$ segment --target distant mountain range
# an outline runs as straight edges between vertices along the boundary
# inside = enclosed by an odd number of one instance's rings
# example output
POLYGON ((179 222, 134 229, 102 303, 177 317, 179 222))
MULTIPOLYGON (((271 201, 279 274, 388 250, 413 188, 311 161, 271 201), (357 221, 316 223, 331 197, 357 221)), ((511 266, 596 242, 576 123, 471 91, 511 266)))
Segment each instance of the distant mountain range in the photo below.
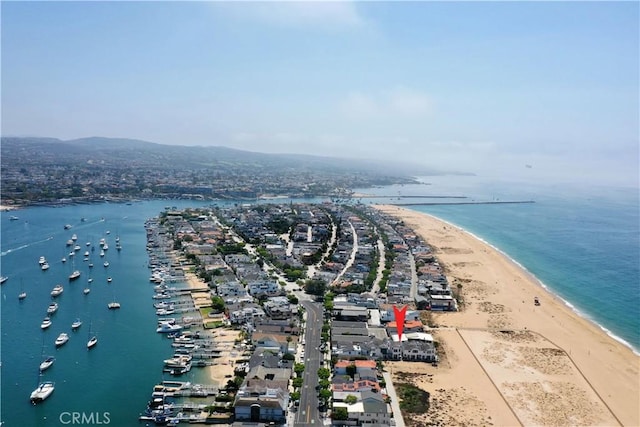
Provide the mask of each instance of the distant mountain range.
POLYGON ((291 171, 310 171, 319 170, 335 173, 341 172, 375 174, 373 175, 417 176, 440 175, 448 173, 420 166, 395 162, 388 162, 295 154, 271 154, 239 150, 221 146, 188 146, 166 145, 132 139, 93 137, 69 140, 62 140, 54 138, 24 137, 2 137, 0 143, 1 160, 3 165, 17 163, 26 165, 45 164, 69 165, 90 163, 106 167, 179 168, 192 169, 236 167, 247 167, 263 169, 281 168, 291 171))

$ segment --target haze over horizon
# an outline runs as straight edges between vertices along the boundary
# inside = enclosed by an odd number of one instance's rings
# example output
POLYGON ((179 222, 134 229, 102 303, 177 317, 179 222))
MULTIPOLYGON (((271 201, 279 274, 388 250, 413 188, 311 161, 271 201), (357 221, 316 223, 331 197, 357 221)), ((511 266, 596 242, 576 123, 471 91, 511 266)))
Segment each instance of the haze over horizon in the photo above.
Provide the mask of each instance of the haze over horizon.
POLYGON ((290 153, 405 161, 437 169, 516 179, 638 185, 639 139, 639 7, 636 2, 524 2, 473 3, 313 2, 296 2, 2 2, 2 134, 72 139, 93 136, 130 138, 171 145, 212 145, 269 153, 290 153))

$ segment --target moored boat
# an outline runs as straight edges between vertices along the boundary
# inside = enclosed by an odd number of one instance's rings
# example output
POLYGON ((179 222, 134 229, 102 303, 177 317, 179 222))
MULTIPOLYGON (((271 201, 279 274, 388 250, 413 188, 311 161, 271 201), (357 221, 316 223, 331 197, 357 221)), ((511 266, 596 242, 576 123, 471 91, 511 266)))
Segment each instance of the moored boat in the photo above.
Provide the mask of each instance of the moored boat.
POLYGON ((77 330, 82 325, 82 321, 79 319, 77 319, 77 320, 73 322, 71 326, 72 330, 77 330))
POLYGON ((49 317, 45 317, 41 323, 41 329, 46 329, 51 326, 52 323, 50 318, 49 317))
POLYGON ((62 294, 64 290, 63 286, 60 284, 59 284, 55 286, 51 292, 51 296, 54 297, 56 297, 62 294))
POLYGON ((56 302, 52 302, 47 309, 47 313, 50 314, 51 314, 55 313, 58 309, 59 307, 57 303, 56 302))
POLYGON ((52 366, 52 365, 55 361, 55 359, 53 356, 49 356, 40 364, 39 369, 41 372, 47 369, 52 366))
POLYGON ((65 344, 69 339, 69 337, 67 333, 60 333, 58 337, 56 338, 55 342, 55 346, 58 347, 59 347, 65 344))
POLYGON ((44 270, 48 270, 50 267, 48 263, 46 261, 45 263, 41 265, 41 269, 44 270))
POLYGON ((78 270, 74 270, 69 276, 69 280, 71 281, 76 279, 80 277, 81 276, 81 272, 78 270))
POLYGON ((87 343, 87 348, 90 349, 94 347, 97 344, 98 340, 96 336, 92 336, 87 343))
POLYGON ((5 283, 8 279, 8 276, 1 276, 0 279, 0 284, 1 284, 5 283))
POLYGON ((110 302, 108 305, 108 309, 112 310, 115 309, 119 309, 121 307, 120 304, 120 303, 113 301, 115 302, 110 302))
POLYGON ((33 404, 36 404, 43 401, 49 397, 55 388, 55 384, 51 381, 47 381, 39 384, 37 388, 30 394, 30 399, 33 404))

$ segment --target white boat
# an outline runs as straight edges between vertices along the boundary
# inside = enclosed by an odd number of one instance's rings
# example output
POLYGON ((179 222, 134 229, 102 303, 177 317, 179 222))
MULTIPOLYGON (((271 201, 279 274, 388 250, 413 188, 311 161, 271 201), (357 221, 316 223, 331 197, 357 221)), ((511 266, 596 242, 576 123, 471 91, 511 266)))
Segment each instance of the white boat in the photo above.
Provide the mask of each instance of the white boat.
POLYGON ((91 242, 86 242, 86 246, 88 247, 91 246, 91 242))
POLYGON ((175 314, 175 309, 172 307, 168 307, 170 308, 161 308, 156 310, 156 315, 160 315, 161 316, 175 314))
POLYGON ((0 284, 4 284, 8 279, 8 276, 1 276, 0 279, 0 284))
POLYGON ((66 257, 63 257, 61 260, 62 263, 65 263, 67 261, 66 257))
POLYGON ((52 302, 47 309, 47 313, 50 314, 51 314, 55 313, 58 309, 59 307, 57 303, 56 302, 52 302))
POLYGON ((73 227, 71 226, 73 225, 67 224, 65 226, 64 224, 64 229, 67 230, 73 227))
POLYGON ((99 254, 100 257, 104 257, 105 255, 105 254, 104 250, 101 250, 99 254))
POLYGON ((11 215, 13 216, 10 216, 10 220, 13 221, 17 220, 20 218, 16 216, 11 215))
POLYGON ((45 263, 41 265, 41 269, 44 270, 46 270, 50 268, 49 264, 46 261, 45 263))
POLYGON ((79 270, 74 270, 69 276, 69 280, 71 281, 76 279, 80 277, 81 273, 79 270))
POLYGON ((25 292, 21 292, 18 296, 19 300, 23 300, 27 297, 27 293, 25 292))
POLYGON ((68 241, 67 239, 66 246, 72 246, 73 244, 73 240, 69 239, 68 241))
POLYGON ((60 284, 59 284, 55 286, 51 292, 51 296, 54 297, 56 297, 62 294, 64 290, 63 286, 60 284))
POLYGON ((105 268, 109 266, 109 262, 107 261, 106 260, 103 264, 105 268))
POLYGON ((180 325, 179 325, 168 323, 160 323, 156 331, 158 333, 172 333, 177 332, 182 330, 184 328, 180 325))
POLYGON ((36 404, 48 398, 55 389, 55 385, 52 381, 48 381, 39 384, 37 388, 30 394, 30 399, 33 404, 36 404))
POLYGON ((90 349, 94 347, 97 344, 98 340, 96 336, 95 335, 91 337, 87 343, 87 348, 90 349))
POLYGON ((75 245, 73 249, 75 252, 76 250, 76 252, 81 250, 81 246, 79 245, 75 245))
POLYGON ((39 264, 42 265, 46 263, 46 258, 44 256, 40 256, 39 260, 39 264))
POLYGON ((112 278, 110 277, 109 277, 107 278, 107 282, 110 282, 108 283, 112 282, 112 278))
POLYGON ((107 245, 106 242, 103 246, 103 250, 105 251, 109 249, 108 243, 107 245))
POLYGON ((88 283, 92 283, 93 281, 93 280, 90 276, 87 281, 88 283))
POLYGON ((89 263, 88 266, 89 268, 93 268, 94 264, 93 263, 89 263))
POLYGON ((45 317, 42 322, 41 325, 41 329, 46 329, 51 326, 52 323, 50 318, 49 317, 45 317))
POLYGON ((53 356, 49 356, 40 364, 39 369, 41 372, 47 369, 52 366, 52 365, 55 361, 55 359, 53 356))
POLYGON ((193 356, 189 355, 174 355, 174 357, 169 359, 166 359, 162 362, 168 367, 176 367, 185 365, 190 362, 191 362, 193 356))
POLYGON ((81 319, 77 319, 77 320, 73 322, 71 326, 72 330, 77 330, 82 325, 82 321, 79 320, 81 319))
POLYGON ((90 254, 89 251, 85 251, 84 254, 85 257, 89 257, 90 254))
POLYGON ((85 295, 89 294, 91 290, 89 289, 91 288, 85 288, 84 287, 83 292, 85 295))
POLYGON ((55 342, 55 346, 58 347, 59 347, 65 344, 69 339, 69 337, 67 333, 60 333, 58 337, 56 338, 55 342))
POLYGON ((113 309, 119 309, 121 307, 119 302, 110 302, 108 305, 108 309, 112 310, 113 309))
POLYGON ((77 235, 74 233, 71 238, 71 240, 75 242, 77 239, 77 235))

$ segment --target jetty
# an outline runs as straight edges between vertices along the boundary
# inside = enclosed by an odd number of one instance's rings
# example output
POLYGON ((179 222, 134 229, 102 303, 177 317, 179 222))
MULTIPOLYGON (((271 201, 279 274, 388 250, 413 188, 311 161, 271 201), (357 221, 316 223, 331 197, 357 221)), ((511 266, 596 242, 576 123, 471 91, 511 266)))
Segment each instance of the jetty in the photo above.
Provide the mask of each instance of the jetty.
POLYGON ((525 200, 523 201, 480 201, 458 202, 427 202, 405 203, 389 203, 389 205, 396 206, 423 206, 446 205, 485 205, 508 204, 532 204, 536 202, 532 200, 525 200))

